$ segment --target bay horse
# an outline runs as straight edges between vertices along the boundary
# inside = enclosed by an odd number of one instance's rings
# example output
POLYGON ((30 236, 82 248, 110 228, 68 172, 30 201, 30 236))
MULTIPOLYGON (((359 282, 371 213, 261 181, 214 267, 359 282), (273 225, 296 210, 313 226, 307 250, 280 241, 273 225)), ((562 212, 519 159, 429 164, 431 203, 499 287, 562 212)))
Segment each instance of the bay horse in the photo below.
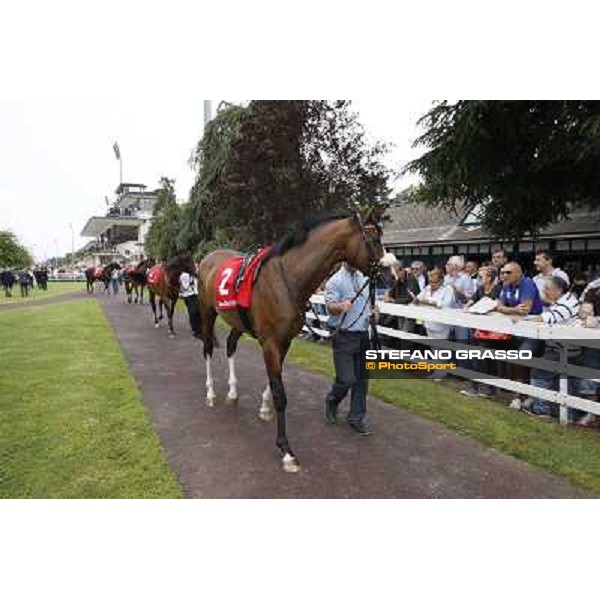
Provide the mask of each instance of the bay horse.
POLYGON ((175 335, 173 327, 173 316, 175 308, 179 295, 179 281, 180 275, 185 271, 196 278, 196 266, 190 254, 186 253, 172 259, 164 264, 155 266, 150 269, 147 274, 147 283, 150 303, 154 318, 155 327, 159 328, 159 320, 163 320, 163 306, 166 308, 168 320, 168 332, 171 337, 175 335), (156 295, 159 299, 159 306, 160 314, 157 318, 156 303, 156 295), (152 271, 155 271, 156 279, 153 283, 153 276, 152 271))
POLYGON ((239 253, 224 249, 215 250, 203 259, 198 268, 200 320, 206 370, 206 402, 209 407, 214 406, 216 397, 213 386, 211 360, 215 343, 214 324, 218 313, 231 329, 227 339, 227 350, 229 373, 227 402, 237 402, 237 380, 235 374, 234 356, 239 338, 251 327, 251 332, 261 345, 269 383, 262 395, 259 418, 267 422, 273 418, 272 403, 277 415, 277 429, 276 446, 281 453, 283 470, 291 473, 299 471, 299 464, 287 440, 285 415, 287 399, 282 379, 283 364, 292 340, 302 331, 306 303, 335 264, 344 261, 365 273, 370 273, 377 265, 384 253, 379 224, 370 220, 364 224, 358 214, 326 216, 306 224, 300 233, 288 235, 266 255, 252 291, 252 303, 243 322, 238 311, 216 311, 216 290, 225 283, 216 281, 221 265, 239 253))
POLYGON ((149 269, 155 265, 154 259, 150 258, 140 261, 135 267, 131 268, 125 269, 123 276, 124 285, 127 297, 127 301, 130 305, 132 302, 143 304, 144 290, 147 284, 147 273, 149 269), (135 300, 133 300, 133 292, 135 292, 135 300))
POLYGON ((88 293, 94 293, 94 284, 96 281, 100 281, 104 283, 104 292, 110 293, 109 288, 111 275, 114 270, 120 268, 120 265, 116 262, 112 262, 108 265, 100 268, 91 267, 85 270, 86 282, 86 288, 88 293))

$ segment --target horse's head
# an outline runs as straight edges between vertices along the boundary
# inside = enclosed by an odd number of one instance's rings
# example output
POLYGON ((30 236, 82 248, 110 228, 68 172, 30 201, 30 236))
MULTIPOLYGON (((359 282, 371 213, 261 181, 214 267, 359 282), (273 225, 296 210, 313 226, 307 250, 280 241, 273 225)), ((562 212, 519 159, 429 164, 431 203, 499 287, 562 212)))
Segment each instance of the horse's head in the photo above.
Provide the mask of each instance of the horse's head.
POLYGON ((381 239, 382 235, 382 231, 381 227, 375 219, 371 218, 364 221, 358 213, 352 218, 356 228, 355 234, 350 238, 346 251, 346 260, 350 266, 357 268, 366 274, 373 273, 377 268, 381 259, 384 255, 385 251, 381 239))
POLYGON ((195 277, 197 276, 196 269, 196 265, 192 258, 191 254, 188 252, 171 259, 166 265, 167 270, 168 270, 179 275, 183 272, 189 273, 191 275, 195 277))
POLYGON ((154 259, 152 258, 146 258, 139 262, 134 268, 134 270, 142 273, 154 266, 156 264, 154 259))

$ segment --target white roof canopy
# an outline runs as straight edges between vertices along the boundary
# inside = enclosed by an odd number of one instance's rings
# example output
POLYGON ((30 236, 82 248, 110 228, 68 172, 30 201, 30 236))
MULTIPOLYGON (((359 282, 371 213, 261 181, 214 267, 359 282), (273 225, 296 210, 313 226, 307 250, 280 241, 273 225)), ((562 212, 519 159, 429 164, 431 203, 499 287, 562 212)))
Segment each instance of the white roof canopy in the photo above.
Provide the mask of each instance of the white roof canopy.
POLYGON ((80 233, 84 237, 96 237, 104 233, 112 226, 125 226, 138 227, 145 221, 134 217, 115 216, 105 217, 99 217, 95 216, 90 218, 80 233))

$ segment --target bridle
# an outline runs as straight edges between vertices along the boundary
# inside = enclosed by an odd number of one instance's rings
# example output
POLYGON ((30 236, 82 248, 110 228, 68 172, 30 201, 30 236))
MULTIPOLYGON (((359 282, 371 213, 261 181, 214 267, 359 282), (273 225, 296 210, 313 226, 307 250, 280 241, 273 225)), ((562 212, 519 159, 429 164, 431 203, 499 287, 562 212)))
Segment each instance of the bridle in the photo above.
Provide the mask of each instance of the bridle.
MULTIPOLYGON (((367 235, 366 228, 378 228, 373 224, 365 225, 359 213, 355 213, 354 218, 359 226, 362 240, 367 249, 369 262, 365 281, 350 301, 352 305, 361 295, 364 289, 369 285, 369 303, 365 303, 362 311, 346 329, 348 330, 362 318, 368 304, 370 305, 372 310, 375 309, 376 299, 376 288, 374 283, 380 272, 380 262, 378 258, 374 243, 367 235)), ((373 348, 380 349, 380 342, 376 326, 372 325, 371 330, 371 343, 373 348)), ((340 332, 348 313, 344 313, 342 318, 330 337, 331 340, 340 332)), ((310 300, 308 303, 311 309, 317 318, 318 323, 320 320, 310 300)), ((304 322, 313 335, 315 334, 308 322, 304 322)), ((360 246, 356 254, 355 259, 360 251, 360 246)))
MULTIPOLYGON (((380 264, 373 240, 367 235, 366 228, 378 230, 377 225, 372 224, 365 225, 358 211, 354 216, 354 218, 358 224, 362 240, 367 249, 369 263, 366 275, 370 279, 375 279, 379 273, 380 264)), ((360 249, 357 252, 357 257, 360 249)))

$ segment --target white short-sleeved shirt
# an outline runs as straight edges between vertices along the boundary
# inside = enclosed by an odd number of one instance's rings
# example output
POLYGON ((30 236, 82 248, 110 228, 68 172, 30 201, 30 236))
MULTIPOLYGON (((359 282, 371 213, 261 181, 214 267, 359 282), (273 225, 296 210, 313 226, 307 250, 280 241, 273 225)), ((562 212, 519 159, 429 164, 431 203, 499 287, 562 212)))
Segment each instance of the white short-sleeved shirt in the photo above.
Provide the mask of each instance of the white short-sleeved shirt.
MULTIPOLYGON (((452 288, 443 284, 437 290, 433 291, 430 284, 416 297, 420 301, 428 301, 433 300, 438 308, 450 308, 454 298, 454 293, 452 288)), ((425 321, 424 325, 427 331, 427 336, 438 339, 447 339, 451 330, 451 326, 433 321, 425 321)))
POLYGON ((183 298, 198 294, 197 293, 197 281, 195 277, 184 271, 180 276, 179 280, 180 286, 179 296, 183 298))
POLYGON ((536 285, 541 296, 543 297, 543 293, 544 287, 548 277, 552 276, 556 276, 561 278, 566 282, 569 287, 570 283, 570 278, 564 271, 557 267, 552 270, 553 271, 550 276, 539 273, 533 277, 533 280, 536 285))

